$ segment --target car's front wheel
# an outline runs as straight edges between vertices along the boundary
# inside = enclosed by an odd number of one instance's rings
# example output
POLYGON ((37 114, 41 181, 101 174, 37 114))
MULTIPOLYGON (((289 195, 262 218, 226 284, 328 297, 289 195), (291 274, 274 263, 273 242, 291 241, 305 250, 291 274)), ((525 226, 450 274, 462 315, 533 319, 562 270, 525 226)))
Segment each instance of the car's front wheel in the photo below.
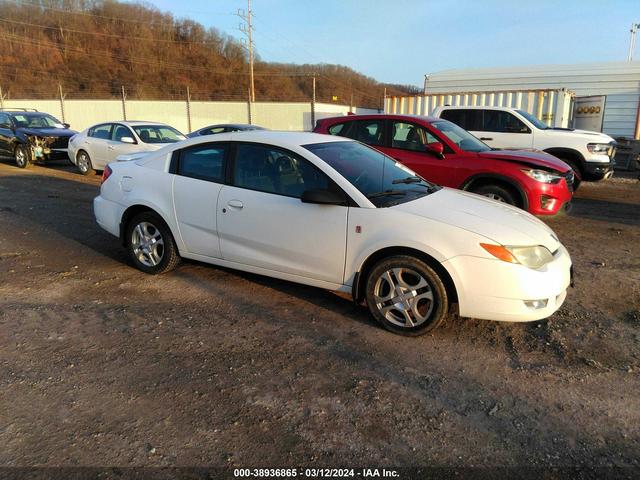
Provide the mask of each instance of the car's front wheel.
POLYGON ((82 175, 86 175, 95 174, 89 154, 85 150, 80 150, 76 157, 76 164, 79 170, 82 175))
POLYGON ((477 188, 471 190, 472 192, 486 197, 497 201, 520 207, 518 204, 516 199, 512 192, 506 188, 500 185, 495 185, 490 184, 486 185, 483 185, 477 188))
POLYGON ((15 147, 14 156, 16 165, 20 168, 26 168, 30 166, 31 160, 30 149, 25 145, 20 144, 15 147))
POLYGON ((433 268, 418 258, 406 255, 399 255, 380 260, 369 272, 366 283, 366 298, 368 307, 373 317, 387 329, 395 333, 408 336, 416 336, 424 334, 436 328, 446 317, 448 310, 448 300, 446 288, 442 280, 433 268))
POLYGON ((145 273, 154 274, 159 274, 167 272, 175 268, 180 262, 180 257, 172 235, 166 223, 154 212, 147 211, 134 216, 128 224, 126 231, 126 244, 129 255, 136 267, 145 273))

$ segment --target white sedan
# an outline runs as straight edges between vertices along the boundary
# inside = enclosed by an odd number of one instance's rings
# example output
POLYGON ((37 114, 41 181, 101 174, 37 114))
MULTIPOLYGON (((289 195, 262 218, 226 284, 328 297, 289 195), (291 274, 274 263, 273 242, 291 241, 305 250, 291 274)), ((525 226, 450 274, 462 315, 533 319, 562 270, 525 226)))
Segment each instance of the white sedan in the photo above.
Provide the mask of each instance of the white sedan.
POLYGON ((350 292, 357 303, 366 303, 372 315, 387 329, 405 335, 420 335, 436 327, 456 305, 460 316, 503 321, 531 321, 548 317, 563 304, 570 281, 571 257, 548 226, 526 212, 477 195, 435 186, 389 157, 361 143, 338 137, 307 133, 254 131, 193 138, 133 161, 111 163, 104 171, 100 195, 93 202, 98 225, 121 239, 136 267, 152 275, 172 270, 182 257, 333 290, 350 292))
POLYGON ((118 156, 158 150, 168 144, 176 143, 186 138, 181 132, 168 125, 160 123, 139 121, 118 121, 98 124, 88 128, 72 137, 68 143, 69 157, 83 175, 93 174, 97 170, 103 170, 108 163, 115 161, 118 156))

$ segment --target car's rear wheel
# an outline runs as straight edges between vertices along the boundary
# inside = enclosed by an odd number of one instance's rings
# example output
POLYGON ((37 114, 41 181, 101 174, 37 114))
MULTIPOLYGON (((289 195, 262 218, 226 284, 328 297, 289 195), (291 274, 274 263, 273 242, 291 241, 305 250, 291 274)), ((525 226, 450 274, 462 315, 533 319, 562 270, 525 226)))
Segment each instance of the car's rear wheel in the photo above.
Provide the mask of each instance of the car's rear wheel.
POLYGON ((14 154, 15 161, 16 165, 20 168, 26 168, 30 166, 31 162, 31 158, 30 149, 26 145, 20 144, 15 147, 14 154))
POLYGON ((80 150, 76 157, 76 164, 79 170, 82 175, 86 175, 95 174, 89 154, 85 150, 80 150))
POLYGON ((500 185, 496 185, 488 184, 470 190, 475 193, 497 201, 520 207, 514 195, 511 191, 504 187, 500 185))
POLYGON ((389 331, 406 336, 416 336, 424 334, 436 328, 446 317, 448 310, 448 299, 445 285, 437 273, 425 262, 415 257, 406 255, 398 255, 381 260, 371 269, 366 281, 366 298, 368 307, 373 317, 389 331))
POLYGON ((126 231, 126 244, 129 255, 136 267, 145 273, 154 274, 161 274, 174 269, 180 262, 180 257, 172 235, 166 223, 155 213, 147 211, 134 216, 128 224, 126 231))

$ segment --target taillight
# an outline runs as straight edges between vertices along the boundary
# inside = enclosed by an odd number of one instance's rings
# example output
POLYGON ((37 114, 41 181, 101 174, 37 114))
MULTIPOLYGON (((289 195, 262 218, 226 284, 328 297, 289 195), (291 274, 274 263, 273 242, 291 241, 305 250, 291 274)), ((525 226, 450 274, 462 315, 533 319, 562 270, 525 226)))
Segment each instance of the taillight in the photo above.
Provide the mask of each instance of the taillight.
POLYGON ((112 174, 112 170, 108 165, 104 168, 101 181, 101 184, 105 182, 110 176, 112 174))

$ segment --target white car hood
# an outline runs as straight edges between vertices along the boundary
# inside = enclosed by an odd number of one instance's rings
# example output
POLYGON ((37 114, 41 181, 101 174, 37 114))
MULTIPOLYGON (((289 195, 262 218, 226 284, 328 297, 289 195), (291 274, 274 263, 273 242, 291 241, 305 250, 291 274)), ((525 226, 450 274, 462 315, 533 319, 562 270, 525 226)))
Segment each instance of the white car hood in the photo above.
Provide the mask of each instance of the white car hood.
POLYGON ((544 130, 545 134, 554 137, 561 139, 566 138, 568 134, 573 138, 578 138, 582 139, 588 143, 605 143, 605 144, 616 141, 613 138, 603 133, 591 131, 580 130, 548 129, 549 130, 544 130))
POLYGON ((551 229, 541 221, 521 209, 474 194, 447 188, 441 190, 413 201, 390 207, 395 209, 437 221, 481 235, 499 244, 510 246, 524 246, 541 245, 547 247, 552 253, 556 251, 560 244, 557 238, 551 229))

